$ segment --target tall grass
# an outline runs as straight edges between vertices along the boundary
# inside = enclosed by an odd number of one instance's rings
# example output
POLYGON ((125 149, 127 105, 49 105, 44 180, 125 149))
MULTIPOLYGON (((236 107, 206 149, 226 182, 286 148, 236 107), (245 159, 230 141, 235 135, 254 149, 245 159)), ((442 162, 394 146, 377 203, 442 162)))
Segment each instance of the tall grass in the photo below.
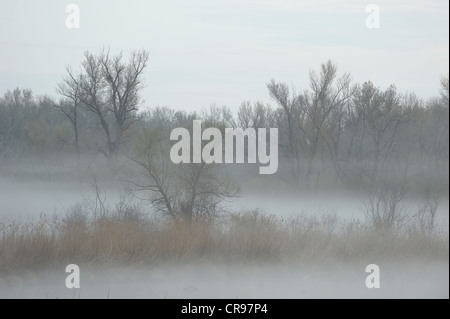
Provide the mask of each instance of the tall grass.
POLYGON ((106 209, 100 214, 95 214, 87 208, 79 205, 73 208, 63 217, 50 218, 42 215, 38 221, 0 223, 0 272, 9 272, 23 269, 72 264, 151 264, 169 262, 200 261, 204 260, 223 262, 257 262, 312 261, 336 259, 341 260, 360 260, 368 258, 403 258, 448 260, 449 250, 448 233, 435 231, 431 233, 413 224, 391 231, 380 231, 371 224, 358 221, 347 222, 330 215, 324 215, 319 218, 312 218, 302 215, 292 218, 285 219, 265 214, 257 210, 230 214, 223 219, 215 222, 198 220, 190 223, 151 217, 140 212, 138 208, 123 204, 114 209, 106 209))

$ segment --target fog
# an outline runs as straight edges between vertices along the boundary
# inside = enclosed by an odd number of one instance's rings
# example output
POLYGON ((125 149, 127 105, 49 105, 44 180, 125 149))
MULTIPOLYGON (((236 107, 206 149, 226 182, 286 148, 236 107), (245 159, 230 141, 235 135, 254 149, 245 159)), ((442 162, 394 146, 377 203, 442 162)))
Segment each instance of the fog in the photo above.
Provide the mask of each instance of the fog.
MULTIPOLYGON (((369 197, 367 193, 355 191, 338 189, 318 191, 286 191, 275 188, 267 191, 255 191, 251 189, 243 189, 241 197, 227 201, 224 206, 231 211, 237 211, 259 209, 266 213, 281 217, 290 217, 298 215, 314 216, 331 215, 347 220, 362 220, 366 219, 365 206, 369 197)), ((51 181, 31 179, 14 179, 10 177, 0 177, 0 218, 20 218, 24 220, 31 218, 37 219, 41 214, 62 216, 71 208, 78 203, 82 203, 94 199, 94 195, 92 187, 92 181, 51 181)), ((98 183, 104 193, 104 199, 111 208, 120 201, 122 195, 126 194, 122 187, 123 183, 109 179, 98 183)), ((449 203, 448 196, 441 196, 436 215, 436 222, 438 227, 448 231, 449 219, 449 203)), ((416 213, 421 200, 420 196, 409 195, 402 201, 407 212, 412 215, 416 213)), ((142 205, 147 212, 151 214, 153 210, 147 202, 134 199, 136 203, 142 205)))
MULTIPOLYGON (((19 218, 23 219, 32 218, 38 218, 40 214, 53 215, 63 215, 69 209, 76 204, 92 199, 94 194, 91 186, 91 182, 70 182, 34 180, 26 180, 22 179, 18 180, 6 177, 0 178, 0 216, 6 218, 19 218)), ((105 194, 109 204, 114 205, 119 199, 121 191, 118 186, 106 186, 105 194)))
POLYGON ((80 0, 70 5, 15 3, 2 0, 0 17, 0 50, 5 58, 0 61, 0 298, 449 298, 449 102, 448 47, 448 4, 441 1, 406 4, 402 1, 382 1, 375 5, 321 1, 307 4, 293 1, 230 1, 151 4, 119 2, 112 8, 80 0), (65 268, 69 263, 81 266, 81 289, 67 289, 65 268), (366 288, 366 265, 379 265, 381 289, 366 288))
POLYGON ((153 267, 80 267, 80 289, 67 289, 65 285, 66 274, 63 268, 41 271, 28 271, 21 274, 0 277, 0 298, 7 298, 112 298, 181 298, 186 299, 205 298, 209 299, 222 298, 237 299, 244 298, 284 298, 288 299, 311 298, 449 298, 449 280, 448 263, 424 262, 380 262, 380 289, 369 289, 365 287, 366 272, 364 263, 345 263, 337 262, 324 265, 272 265, 268 264, 234 265, 194 264, 157 266, 153 267))
MULTIPOLYGON (((182 298, 186 299, 205 298, 421 298, 449 298, 449 282, 448 261, 400 260, 375 260, 309 262, 297 263, 282 263, 275 261, 260 263, 229 263, 219 264, 211 262, 186 263, 176 262, 170 264, 141 266, 80 265, 81 289, 67 289, 65 285, 66 274, 64 267, 22 270, 15 273, 3 273, 0 277, 0 298, 182 298), (375 262, 380 268, 380 289, 369 289, 364 285, 367 274, 364 267, 375 262)), ((94 198, 90 182, 25 179, 19 179, 3 176, 0 180, 0 220, 23 220, 37 219, 42 214, 63 216, 74 204, 94 198)), ((333 214, 346 220, 364 219, 364 203, 368 196, 362 192, 340 190, 315 192, 297 191, 283 192, 275 190, 271 191, 244 191, 242 197, 226 204, 233 211, 260 208, 266 213, 282 217, 288 217, 303 214, 317 216, 333 214)), ((111 206, 120 201, 121 183, 108 180, 98 182, 104 191, 104 199, 111 206)), ((441 198, 436 219, 438 228, 448 232, 448 198, 441 198)), ((405 200, 405 205, 412 213, 417 210, 419 200, 411 196, 405 200)), ((151 215, 151 208, 141 203, 151 215)))

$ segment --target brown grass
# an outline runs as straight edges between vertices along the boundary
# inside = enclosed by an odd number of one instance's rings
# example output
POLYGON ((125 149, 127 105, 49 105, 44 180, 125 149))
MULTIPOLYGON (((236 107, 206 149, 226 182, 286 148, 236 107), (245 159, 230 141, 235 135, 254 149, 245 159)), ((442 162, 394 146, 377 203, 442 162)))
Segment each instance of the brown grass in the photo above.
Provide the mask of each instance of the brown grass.
POLYGON ((0 223, 0 272, 10 272, 23 269, 46 267, 56 265, 73 263, 80 264, 111 264, 150 264, 166 262, 200 261, 205 260, 222 262, 301 261, 313 261, 334 259, 343 260, 360 260, 374 257, 392 259, 404 258, 448 260, 449 252, 448 234, 435 232, 431 234, 421 232, 418 227, 410 225, 394 232, 380 233, 367 224, 358 221, 344 222, 330 216, 313 219, 304 216, 288 219, 279 218, 256 211, 231 214, 219 222, 194 221, 190 223, 151 218, 131 209, 117 212, 106 212, 98 216, 89 216, 78 206, 63 218, 50 218, 43 216, 37 221, 0 223))

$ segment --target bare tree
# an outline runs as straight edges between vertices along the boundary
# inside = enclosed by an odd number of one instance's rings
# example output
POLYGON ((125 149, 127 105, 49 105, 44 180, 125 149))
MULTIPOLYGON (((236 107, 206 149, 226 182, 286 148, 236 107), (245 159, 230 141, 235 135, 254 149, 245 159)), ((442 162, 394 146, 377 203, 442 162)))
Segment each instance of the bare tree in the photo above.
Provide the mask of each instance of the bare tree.
POLYGON ((388 89, 382 91, 370 82, 365 82, 362 86, 355 89, 352 108, 350 116, 350 122, 353 122, 353 136, 352 141, 356 155, 361 167, 360 175, 367 174, 374 186, 377 182, 380 169, 384 167, 398 142, 400 125, 406 120, 408 114, 407 109, 403 109, 401 101, 401 97, 397 92, 395 86, 391 85, 388 89), (370 169, 362 167, 369 161, 372 163, 370 169))
POLYGON ((78 114, 81 103, 81 96, 82 92, 81 85, 82 78, 81 74, 75 75, 70 67, 66 67, 67 76, 57 85, 57 91, 64 99, 59 101, 59 103, 52 102, 52 105, 58 109, 64 114, 71 124, 74 132, 75 142, 75 148, 77 156, 80 156, 79 139, 78 114))
POLYGON ((14 161, 22 157, 21 151, 25 144, 22 138, 25 134, 26 125, 35 114, 35 108, 37 104, 32 92, 30 89, 21 89, 17 88, 12 91, 8 90, 0 100, 0 157, 3 161, 8 158, 14 161))
POLYGON ((237 118, 239 126, 240 127, 244 129, 246 129, 252 127, 253 125, 252 118, 253 120, 254 114, 253 109, 250 101, 244 101, 246 102, 242 102, 237 114, 238 118, 237 118))
POLYGON ((90 52, 86 51, 84 54, 85 59, 82 63, 82 71, 80 84, 82 92, 81 97, 83 103, 87 110, 95 114, 105 134, 106 140, 106 150, 100 148, 100 151, 107 157, 110 159, 115 150, 115 145, 111 138, 110 129, 108 122, 108 110, 106 104, 105 92, 106 87, 102 70, 100 60, 90 52))
POLYGON ((406 213, 406 209, 402 203, 405 195, 405 190, 397 187, 393 187, 385 184, 371 195, 366 203, 366 216, 373 227, 375 231, 385 232, 389 232, 394 230, 398 230, 408 222, 408 217, 406 213))
POLYGON ((331 60, 321 65, 320 74, 310 71, 310 91, 306 91, 302 94, 297 94, 284 83, 278 83, 273 80, 267 84, 271 97, 282 107, 286 116, 289 140, 289 153, 294 157, 296 164, 296 175, 300 174, 300 160, 299 151, 302 150, 306 153, 307 161, 304 172, 305 182, 309 184, 314 162, 319 151, 319 147, 322 142, 327 145, 334 164, 335 170, 339 174, 341 170, 339 163, 339 149, 344 123, 345 107, 352 95, 352 91, 350 87, 351 77, 346 73, 341 77, 337 79, 337 67, 331 60))
POLYGON ((195 219, 212 219, 220 215, 223 211, 223 201, 239 195, 239 188, 219 172, 219 165, 202 163, 198 164, 174 164, 167 160, 169 155, 170 143, 160 131, 149 129, 144 129, 138 140, 136 147, 135 155, 131 158, 141 170, 141 178, 131 182, 132 190, 136 195, 145 192, 147 196, 139 198, 149 200, 155 211, 176 220, 185 220, 190 222, 195 219))
POLYGON ((340 172, 338 155, 339 149, 339 143, 342 131, 344 111, 346 105, 351 97, 353 92, 350 87, 351 78, 350 74, 346 73, 336 80, 337 74, 337 66, 330 60, 321 65, 320 75, 313 71, 310 72, 310 84, 311 92, 306 92, 306 106, 307 120, 306 125, 298 126, 306 137, 308 142, 309 156, 307 170, 305 175, 307 182, 312 172, 312 163, 318 152, 319 143, 323 140, 328 145, 335 167, 336 171, 340 172))
POLYGON ((272 110, 270 105, 265 105, 261 102, 256 102, 252 104, 249 100, 241 103, 241 105, 238 111, 237 118, 238 123, 241 128, 245 129, 250 128, 254 128, 257 133, 257 128, 266 128, 273 127, 274 124, 272 110))
POLYGON ((135 121, 137 108, 141 101, 139 93, 143 86, 141 78, 149 57, 146 50, 132 52, 129 63, 124 62, 122 52, 116 56, 110 56, 109 52, 103 52, 97 56, 89 52, 85 52, 80 75, 75 75, 67 68, 68 75, 58 89, 59 93, 71 99, 79 100, 86 109, 95 114, 105 135, 106 141, 106 149, 100 149, 106 157, 111 159, 117 152, 122 141, 123 132, 127 130, 135 121))
POLYGON ((288 154, 293 157, 295 162, 294 173, 293 177, 296 183, 300 175, 300 160, 299 156, 298 143, 296 143, 294 128, 294 114, 298 112, 299 106, 301 102, 302 97, 296 94, 294 89, 292 93, 286 83, 276 82, 272 79, 267 85, 268 90, 270 95, 277 103, 281 107, 284 112, 286 119, 287 123, 288 135, 288 154))
POLYGON ((439 195, 430 193, 430 189, 426 188, 424 196, 424 199, 419 206, 417 215, 419 223, 419 228, 422 233, 429 235, 433 233, 435 229, 436 223, 436 214, 439 203, 439 195))
POLYGON ((112 57, 108 53, 104 53, 98 58, 101 65, 105 83, 106 91, 106 109, 114 114, 115 120, 115 136, 113 144, 113 152, 115 152, 121 140, 123 132, 131 126, 135 121, 137 108, 140 102, 139 92, 142 87, 142 81, 141 77, 144 70, 147 65, 149 54, 145 50, 132 52, 130 60, 127 64, 123 62, 123 57, 122 53, 112 57))
POLYGON ((226 106, 218 107, 214 104, 211 104, 208 111, 206 108, 201 111, 201 117, 210 125, 208 126, 216 127, 223 130, 226 127, 236 127, 236 124, 230 109, 226 106))

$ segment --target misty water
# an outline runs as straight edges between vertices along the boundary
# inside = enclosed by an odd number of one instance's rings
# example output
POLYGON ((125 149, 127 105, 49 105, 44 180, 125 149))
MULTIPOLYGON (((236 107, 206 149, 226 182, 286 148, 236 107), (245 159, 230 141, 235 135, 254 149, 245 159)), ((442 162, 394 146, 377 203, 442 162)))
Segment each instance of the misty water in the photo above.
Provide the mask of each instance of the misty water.
POLYGON ((0 1, 0 76, 0 298, 449 298, 449 16, 449 1, 377 1, 376 5, 354 0, 330 1, 132 1, 84 1, 55 5, 56 1, 0 1), (66 288, 66 262, 80 265, 81 289, 66 288), (379 265, 381 289, 368 289, 366 266, 379 265), (139 193, 125 193, 125 186, 145 189, 139 193))
MULTIPOLYGON (((265 213, 281 217, 292 217, 300 214, 311 216, 334 215, 345 220, 364 220, 366 216, 364 212, 369 197, 367 193, 337 189, 317 192, 307 191, 287 191, 276 189, 257 192, 244 190, 240 198, 234 199, 224 203, 228 210, 237 212, 259 208, 265 213)), ((78 182, 68 182, 39 180, 15 179, 8 177, 0 177, 0 218, 13 218, 17 219, 38 218, 41 214, 52 215, 64 215, 73 205, 95 199, 95 194, 92 185, 92 181, 78 182)), ((102 191, 102 198, 111 208, 120 201, 122 196, 126 196, 120 182, 100 181, 98 185, 102 191)), ((449 203, 448 196, 441 196, 436 215, 436 224, 443 230, 448 229, 449 221, 449 203)), ((422 199, 418 196, 407 196, 402 203, 407 213, 415 215, 422 199)), ((146 202, 135 199, 136 203, 140 204, 147 212, 152 213, 146 202)))
MULTIPOLYGON (((81 289, 67 289, 65 285, 65 269, 33 269, 0 276, 0 298, 209 298, 449 298, 449 281, 448 262, 404 261, 367 261, 312 264, 285 264, 257 263, 237 265, 233 264, 226 265, 210 263, 123 267, 109 266, 104 269, 97 266, 80 266, 81 289), (365 265, 376 262, 381 268, 381 289, 367 289, 365 285, 365 265)), ((15 179, 3 176, 0 180, 0 220, 36 220, 41 214, 61 216, 77 203, 92 200, 94 195, 90 182, 68 182, 41 180, 15 179)), ((333 214, 346 220, 357 219, 364 220, 364 204, 367 199, 366 195, 348 191, 309 192, 285 192, 276 189, 272 191, 244 192, 242 197, 228 204, 230 210, 236 211, 259 208, 267 213, 282 217, 294 216, 302 213, 311 216, 333 214)), ((121 199, 120 183, 98 182, 104 191, 104 200, 112 207, 121 199)), ((439 228, 448 230, 448 198, 441 198, 437 214, 439 228)), ((405 205, 412 212, 416 211, 419 200, 414 198, 406 198, 405 205)))
POLYGON ((265 264, 235 265, 200 264, 168 265, 152 267, 110 267, 104 268, 80 267, 80 289, 67 289, 65 285, 66 275, 63 268, 39 271, 27 271, 19 275, 9 275, 0 279, 0 298, 6 298, 140 298, 227 298, 231 299, 250 298, 409 298, 449 298, 449 275, 447 263, 424 262, 419 263, 415 262, 379 263, 380 271, 380 289, 366 289, 365 281, 367 275, 365 271, 366 263, 337 263, 322 265, 269 265, 265 264))

